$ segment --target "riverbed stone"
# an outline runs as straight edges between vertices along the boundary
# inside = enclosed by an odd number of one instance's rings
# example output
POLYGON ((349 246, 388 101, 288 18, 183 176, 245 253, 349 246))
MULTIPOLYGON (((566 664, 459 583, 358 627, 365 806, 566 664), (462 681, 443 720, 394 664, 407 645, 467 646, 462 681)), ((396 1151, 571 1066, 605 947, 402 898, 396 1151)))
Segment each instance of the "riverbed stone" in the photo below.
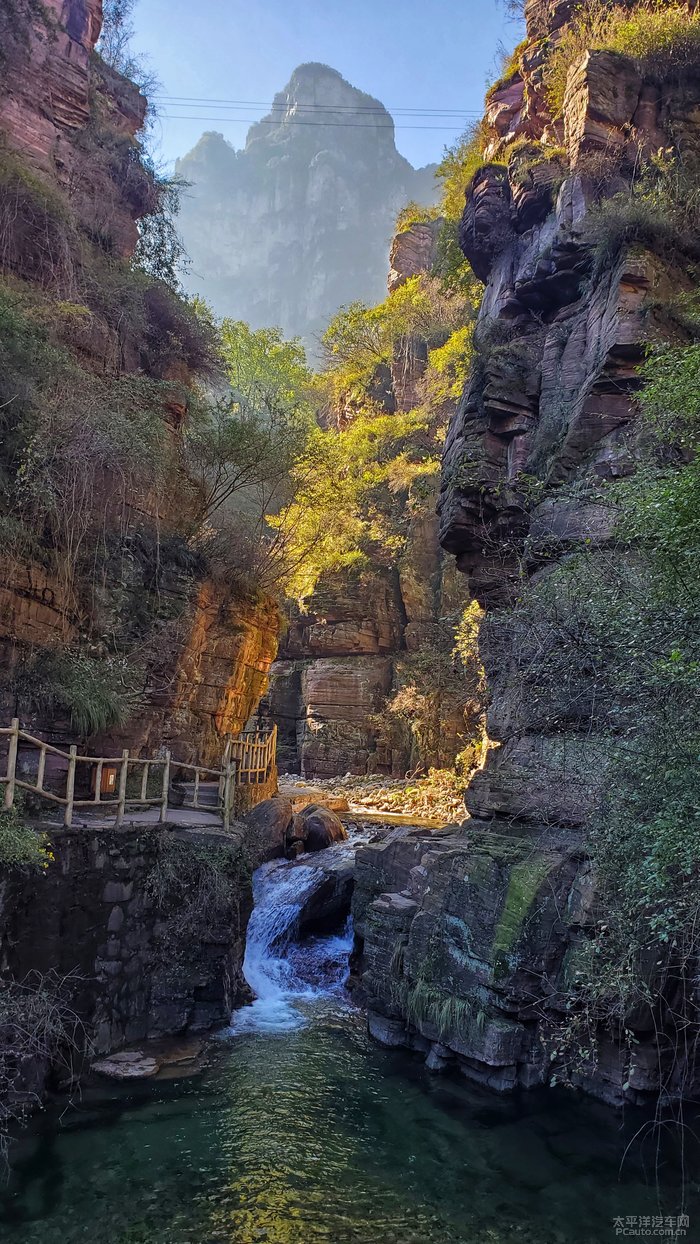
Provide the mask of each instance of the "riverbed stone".
POLYGON ((251 862, 254 868, 260 864, 283 855, 294 814, 291 800, 278 794, 260 803, 243 818, 252 857, 251 862))
POLYGON ((329 808, 319 804, 310 804, 294 816, 289 836, 290 841, 301 841, 306 852, 322 851, 334 843, 344 841, 347 837, 347 832, 340 818, 329 808))
POLYGON ((149 1078, 157 1074, 159 1069, 159 1064, 157 1060, 139 1051, 130 1051, 115 1054, 108 1058, 95 1061, 91 1065, 93 1071, 112 1079, 136 1079, 149 1078))

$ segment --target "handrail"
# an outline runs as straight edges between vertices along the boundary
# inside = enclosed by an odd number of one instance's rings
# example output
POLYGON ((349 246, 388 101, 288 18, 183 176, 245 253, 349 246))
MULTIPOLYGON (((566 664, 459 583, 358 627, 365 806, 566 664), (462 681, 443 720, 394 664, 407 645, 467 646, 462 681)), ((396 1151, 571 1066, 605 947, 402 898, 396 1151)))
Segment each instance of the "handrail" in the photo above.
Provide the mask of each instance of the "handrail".
POLYGON ((66 752, 22 729, 18 718, 13 718, 10 727, 0 727, 0 737, 8 738, 7 767, 4 775, 0 774, 0 784, 4 784, 4 809, 13 807, 17 789, 25 790, 64 807, 64 826, 71 827, 74 809, 78 807, 115 807, 115 827, 121 826, 128 806, 155 806, 160 808, 159 823, 166 821, 172 767, 194 773, 194 791, 191 803, 184 805, 197 810, 212 807, 200 801, 201 778, 205 775, 218 780, 217 802, 225 828, 229 828, 235 785, 260 784, 268 780, 273 773, 276 753, 277 726, 268 731, 249 731, 234 739, 227 739, 220 768, 178 761, 166 750, 162 756, 132 757, 126 748, 119 757, 79 755, 75 744, 66 752), (57 756, 67 762, 65 797, 46 789, 44 785, 47 755, 57 756), (39 750, 36 781, 27 781, 16 773, 20 741, 39 750), (94 796, 90 799, 75 797, 75 783, 78 763, 94 765, 94 796), (103 798, 102 779, 105 767, 118 770, 118 781, 115 773, 115 798, 103 798), (141 765, 140 796, 132 799, 127 795, 129 769, 141 765), (160 793, 154 797, 148 795, 148 783, 152 769, 162 767, 160 793))

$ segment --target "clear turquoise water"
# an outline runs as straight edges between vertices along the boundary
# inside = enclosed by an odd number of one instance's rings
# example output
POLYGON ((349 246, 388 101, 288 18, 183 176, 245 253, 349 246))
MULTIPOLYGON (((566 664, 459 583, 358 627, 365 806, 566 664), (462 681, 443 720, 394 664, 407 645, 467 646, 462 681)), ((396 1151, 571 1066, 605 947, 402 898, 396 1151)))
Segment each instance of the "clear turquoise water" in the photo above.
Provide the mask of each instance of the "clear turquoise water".
MULTIPOLYGON (((605 1244, 616 1239, 614 1218, 680 1212, 677 1132, 637 1139, 620 1170, 627 1143, 646 1121, 635 1112, 623 1119, 594 1102, 577 1100, 563 1091, 498 1098, 459 1080, 432 1076, 412 1054, 383 1050, 367 1037, 363 1015, 352 1007, 339 985, 343 938, 314 940, 307 949, 286 945, 270 950, 279 934, 280 897, 295 879, 280 871, 274 918, 253 926, 247 971, 257 978, 261 1004, 240 1014, 233 1030, 216 1042, 213 1061, 205 1072, 188 1079, 88 1089, 77 1106, 39 1115, 15 1148, 14 1171, 0 1210, 0 1239, 11 1244, 333 1244, 605 1244)), ((686 1208, 692 1223, 685 1240, 700 1240, 700 1201, 693 1179, 700 1167, 688 1132, 686 1208)))
MULTIPOLYGON (((519 1102, 495 1099, 462 1083, 433 1078, 408 1055, 380 1050, 366 1036, 361 1015, 333 1008, 298 1030, 278 1035, 247 1034, 220 1047, 215 1065, 196 1079, 147 1084, 90 1097, 59 1119, 55 1112, 42 1116, 16 1153, 16 1167, 0 1223, 0 1239, 27 1244, 127 1244, 302 1243, 325 1240, 337 1244, 512 1244, 598 1244, 615 1239, 613 1217, 659 1213, 654 1181, 654 1144, 637 1148, 617 1178, 624 1144, 641 1120, 629 1117, 621 1131, 619 1120, 603 1108, 561 1095, 527 1096, 519 1102)), ((663 1167, 661 1174, 665 1213, 677 1212, 673 1172, 663 1167)), ((686 1238, 700 1240, 700 1209, 696 1210, 697 1233, 686 1238)))

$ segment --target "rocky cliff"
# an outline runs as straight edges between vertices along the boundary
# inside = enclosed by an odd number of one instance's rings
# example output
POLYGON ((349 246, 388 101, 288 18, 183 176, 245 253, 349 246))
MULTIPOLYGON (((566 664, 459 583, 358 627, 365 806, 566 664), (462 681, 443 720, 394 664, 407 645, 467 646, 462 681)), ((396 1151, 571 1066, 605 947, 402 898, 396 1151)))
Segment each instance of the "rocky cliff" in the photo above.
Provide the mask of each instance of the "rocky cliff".
POLYGON ((487 96, 483 163, 467 186, 460 247, 485 287, 475 338, 476 365, 448 434, 439 507, 441 544, 453 555, 487 614, 480 643, 489 685, 488 756, 466 795, 469 820, 437 837, 407 831, 359 854, 356 905, 359 963, 373 1031, 387 1043, 416 1045, 435 1068, 456 1064, 466 1075, 501 1089, 564 1078, 612 1101, 634 1100, 663 1086, 671 1094, 693 1093, 693 1059, 675 1061, 673 1038, 658 1045, 658 1027, 672 1023, 666 958, 642 969, 649 991, 635 1008, 601 1022, 579 1016, 579 1058, 567 1062, 566 1038, 586 955, 608 929, 588 857, 587 834, 610 780, 610 765, 639 726, 643 704, 631 722, 629 702, 600 677, 600 658, 573 636, 582 620, 581 604, 606 575, 619 584, 620 610, 634 555, 614 538, 616 488, 634 472, 641 450, 636 430, 639 369, 650 342, 687 340, 672 309, 673 295, 692 286, 690 262, 632 216, 630 187, 645 161, 672 148, 691 164, 697 155, 700 82, 695 63, 670 73, 605 46, 580 49, 569 69, 560 114, 552 106, 551 58, 575 9, 571 4, 532 0, 527 5, 528 36, 503 80, 487 96))
POLYGON ((3 338, 1 376, 3 432, 0 531, 0 707, 5 718, 19 712, 26 722, 68 742, 77 734, 68 686, 78 653, 83 684, 88 673, 113 685, 120 728, 104 732, 101 742, 153 752, 165 742, 185 759, 218 757, 223 734, 240 731, 258 702, 276 646, 278 617, 271 599, 254 600, 220 575, 214 578, 196 540, 196 493, 182 466, 182 432, 196 375, 209 367, 209 346, 188 306, 163 282, 131 265, 140 219, 160 212, 159 183, 138 141, 148 103, 135 86, 94 53, 102 19, 101 1, 55 0, 43 7, 19 0, 1 16, 3 70, 0 91, 0 259, 3 338))
POLYGON ((316 63, 297 67, 285 88, 275 96, 270 114, 250 128, 244 149, 236 152, 219 133, 205 133, 195 148, 178 162, 177 173, 191 184, 182 203, 180 229, 192 264, 188 282, 191 290, 205 297, 219 314, 247 320, 254 328, 275 324, 288 336, 300 335, 314 353, 321 333, 340 306, 359 299, 371 305, 382 297, 382 272, 396 214, 407 201, 434 202, 433 167, 416 170, 395 150, 393 119, 380 102, 354 88, 333 69, 316 63))

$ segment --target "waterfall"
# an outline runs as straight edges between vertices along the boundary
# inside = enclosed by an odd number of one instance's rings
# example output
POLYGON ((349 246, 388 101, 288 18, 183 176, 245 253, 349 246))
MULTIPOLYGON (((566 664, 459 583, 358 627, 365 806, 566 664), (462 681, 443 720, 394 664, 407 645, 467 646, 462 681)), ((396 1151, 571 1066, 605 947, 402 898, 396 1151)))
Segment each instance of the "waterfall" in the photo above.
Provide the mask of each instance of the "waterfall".
MULTIPOLYGON (((340 993, 347 971, 347 959, 352 943, 350 922, 341 934, 305 938, 303 943, 296 944, 299 918, 304 902, 324 880, 325 872, 310 864, 293 861, 273 861, 259 867, 253 878, 254 907, 248 927, 243 969, 245 977, 255 995, 255 1002, 234 1012, 230 1029, 231 1033, 288 1031, 305 1025, 313 1004, 340 993)), ((346 844, 339 844, 339 848, 347 850, 346 844)))

